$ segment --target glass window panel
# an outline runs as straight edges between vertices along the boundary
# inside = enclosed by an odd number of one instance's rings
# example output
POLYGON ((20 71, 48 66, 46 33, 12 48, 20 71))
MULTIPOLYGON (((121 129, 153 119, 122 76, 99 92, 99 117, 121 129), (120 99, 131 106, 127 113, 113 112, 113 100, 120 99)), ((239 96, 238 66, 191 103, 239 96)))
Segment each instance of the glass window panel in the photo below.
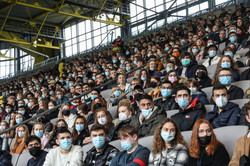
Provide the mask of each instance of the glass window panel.
POLYGON ((71 45, 71 40, 67 40, 65 43, 65 47, 67 47, 71 45))
POLYGON ((76 25, 74 25, 71 27, 72 33, 72 37, 76 37, 76 25))
POLYGON ((215 0, 215 4, 217 5, 228 1, 229 0, 215 0))
POLYGON ((77 41, 77 39, 75 38, 72 39, 72 44, 75 44, 77 41))
POLYGON ((72 47, 73 52, 72 53, 70 56, 76 54, 77 52, 77 44, 74 44, 72 47))
POLYGON ((184 4, 186 0, 177 0, 177 5, 184 4))
POLYGON ((67 40, 71 38, 71 28, 69 27, 65 29, 65 39, 67 40))
POLYGON ((186 9, 182 10, 178 12, 177 13, 178 16, 186 16, 186 10, 184 10, 186 9))
POLYGON ((79 28, 79 34, 84 34, 85 32, 85 21, 81 22, 78 24, 79 28))
POLYGON ((85 21, 86 25, 86 32, 92 31, 91 30, 90 20, 87 20, 85 21))
POLYGON ((199 5, 195 5, 195 6, 189 8, 188 10, 189 14, 188 12, 189 15, 196 13, 198 10, 199 12, 199 5))
POLYGON ((87 50, 86 49, 86 41, 83 41, 79 43, 80 47, 80 52, 87 50))
POLYGON ((90 38, 88 41, 87 39, 87 49, 91 49, 92 47, 92 43, 90 38))
POLYGON ((203 10, 208 8, 208 2, 203 2, 205 3, 201 3, 200 6, 200 10, 203 10))
POLYGON ((81 35, 80 37, 79 35, 79 41, 81 41, 85 40, 85 35, 81 35))
POLYGON ((66 57, 68 57, 72 55, 72 47, 70 46, 65 48, 66 52, 66 57))
POLYGON ((86 39, 91 39, 91 33, 87 33, 86 35, 86 39))
POLYGON ((96 36, 94 39, 94 47, 99 45, 101 42, 101 36, 96 36))

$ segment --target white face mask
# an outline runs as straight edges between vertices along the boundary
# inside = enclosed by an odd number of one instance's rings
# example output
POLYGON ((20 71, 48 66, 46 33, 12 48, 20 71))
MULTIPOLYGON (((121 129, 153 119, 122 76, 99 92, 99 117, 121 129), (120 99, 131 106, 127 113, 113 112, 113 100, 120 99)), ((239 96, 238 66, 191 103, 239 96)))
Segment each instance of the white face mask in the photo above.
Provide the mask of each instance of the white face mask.
POLYGON ((49 106, 48 108, 49 110, 54 108, 52 107, 54 106, 49 106))
POLYGON ((20 131, 19 133, 18 131, 18 135, 20 138, 24 137, 24 132, 20 131))
POLYGON ((127 115, 124 113, 123 112, 119 113, 118 117, 119 115, 119 120, 122 121, 126 120, 127 119, 127 115))
POLYGON ((215 99, 217 100, 215 101, 216 105, 220 108, 222 108, 226 106, 228 102, 228 99, 225 97, 221 96, 215 99))
POLYGON ((0 129, 1 131, 6 129, 6 126, 0 126, 0 129))
POLYGON ((191 92, 191 96, 192 95, 197 93, 197 89, 195 87, 191 87, 189 88, 191 92))
POLYGON ((101 118, 99 118, 98 121, 99 124, 104 125, 107 123, 107 118, 103 117, 101 118))

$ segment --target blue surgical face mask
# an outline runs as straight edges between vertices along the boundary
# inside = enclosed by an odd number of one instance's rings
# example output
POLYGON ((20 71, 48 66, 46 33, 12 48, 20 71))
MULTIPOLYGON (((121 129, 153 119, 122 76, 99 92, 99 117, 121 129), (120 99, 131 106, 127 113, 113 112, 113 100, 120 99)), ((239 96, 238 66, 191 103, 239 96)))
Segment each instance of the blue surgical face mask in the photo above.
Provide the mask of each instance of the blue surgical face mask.
POLYGON ((117 63, 117 59, 113 59, 113 63, 117 63))
POLYGON ((126 67, 126 71, 129 71, 131 68, 132 67, 126 67))
POLYGON ((221 63, 221 68, 230 68, 231 66, 229 62, 225 62, 221 63))
POLYGON ((127 151, 133 148, 133 147, 130 142, 131 141, 122 142, 121 140, 121 147, 126 151, 127 151))
POLYGON ((236 34, 236 29, 233 29, 229 32, 232 33, 230 32, 235 32, 236 34))
POLYGON ((237 41, 237 40, 236 36, 231 36, 230 39, 231 42, 233 43, 237 41))
POLYGON ((97 136, 97 137, 92 138, 92 142, 95 147, 99 149, 102 147, 103 147, 103 146, 105 143, 105 138, 101 136, 97 136))
POLYGON ((138 62, 134 61, 134 65, 138 64, 136 63, 138 62))
POLYGON ((40 91, 40 88, 36 88, 37 91, 40 91))
POLYGON ((164 50, 165 51, 169 51, 169 47, 165 47, 164 50))
POLYGON ((68 150, 71 146, 72 140, 70 139, 65 138, 65 139, 60 140, 60 144, 61 148, 65 149, 63 150, 68 150))
POLYGON ((161 89, 161 93, 164 98, 171 96, 172 92, 170 89, 161 89))
POLYGON ((172 71, 174 69, 170 68, 168 68, 167 67, 166 72, 172 71))
POLYGON ((169 142, 173 140, 175 137, 175 133, 171 133, 163 131, 161 131, 161 136, 165 142, 169 142))
POLYGON ((184 66, 188 66, 190 63, 190 59, 183 59, 182 62, 183 67, 184 66))
POLYGON ((24 104, 18 104, 18 107, 24 106, 24 104))
POLYGON ((25 113, 25 111, 24 110, 21 110, 17 112, 21 114, 24 115, 25 113))
POLYGON ((179 98, 178 101, 178 105, 183 108, 187 108, 187 107, 189 104, 189 99, 187 98, 179 98))
POLYGON ((150 68, 149 67, 150 71, 154 71, 156 69, 150 68))
POLYGON ((120 96, 121 92, 122 91, 116 90, 114 93, 114 94, 116 97, 120 96))
POLYGON ((95 82, 96 81, 96 77, 94 76, 92 76, 92 78, 95 82))
POLYGON ((69 83, 69 87, 73 86, 75 84, 73 83, 69 83))
POLYGON ((99 96, 95 95, 91 95, 91 100, 93 100, 97 97, 99 96))
POLYGON ((199 52, 198 49, 192 49, 192 53, 194 54, 199 52))
POLYGON ((18 118, 20 119, 16 119, 16 123, 18 124, 22 122, 23 120, 23 118, 18 118))
POLYGON ((144 81, 146 80, 146 77, 141 77, 141 80, 144 81))
POLYGON ((29 88, 29 91, 33 90, 33 88, 29 88))
POLYGON ((105 74, 108 78, 109 75, 109 72, 105 72, 105 74))
POLYGON ((77 124, 76 123, 75 128, 78 132, 82 132, 80 131, 84 130, 84 124, 77 124))
POLYGON ((216 55, 216 51, 212 50, 210 52, 209 50, 209 55, 210 57, 214 57, 216 55))
POLYGON ((153 109, 151 108, 149 109, 142 109, 141 111, 143 116, 146 118, 150 115, 153 109))
POLYGON ((224 55, 228 55, 232 57, 233 57, 233 53, 230 51, 226 52, 225 51, 224 55))
POLYGON ((37 137, 41 138, 39 137, 42 137, 43 133, 43 130, 38 130, 40 131, 35 131, 34 133, 37 137))
POLYGON ((220 83, 224 85, 228 85, 231 84, 231 77, 229 76, 221 76, 220 79, 220 83))

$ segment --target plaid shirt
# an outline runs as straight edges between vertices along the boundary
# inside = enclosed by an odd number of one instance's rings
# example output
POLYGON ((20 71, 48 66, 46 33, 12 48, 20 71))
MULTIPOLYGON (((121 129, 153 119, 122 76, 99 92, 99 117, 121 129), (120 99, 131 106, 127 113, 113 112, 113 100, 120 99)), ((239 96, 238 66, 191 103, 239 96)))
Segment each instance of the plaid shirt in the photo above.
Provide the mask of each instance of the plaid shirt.
POLYGON ((174 166, 183 166, 187 165, 188 159, 189 157, 188 152, 185 146, 181 144, 178 144, 175 148, 171 147, 167 148, 167 150, 165 151, 160 152, 156 154, 153 154, 152 151, 149 158, 149 162, 148 166, 174 166))

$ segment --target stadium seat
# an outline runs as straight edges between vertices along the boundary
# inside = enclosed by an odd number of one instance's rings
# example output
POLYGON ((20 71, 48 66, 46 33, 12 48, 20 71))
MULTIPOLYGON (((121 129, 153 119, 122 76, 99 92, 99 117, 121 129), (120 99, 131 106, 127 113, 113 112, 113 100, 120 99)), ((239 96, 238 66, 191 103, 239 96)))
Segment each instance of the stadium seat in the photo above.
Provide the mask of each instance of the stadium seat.
POLYGON ((148 93, 154 89, 152 88, 148 88, 143 90, 145 91, 143 92, 148 93))
MULTIPOLYGON (((246 64, 247 58, 248 57, 242 57, 237 60, 241 62, 244 64, 246 64)), ((249 68, 249 67, 248 66, 248 68, 249 68)))
POLYGON ((121 146, 121 140, 117 140, 109 142, 109 144, 115 147, 120 151, 124 151, 123 150, 121 146))
POLYGON ((55 124, 58 119, 59 118, 53 118, 55 119, 51 119, 50 121, 54 126, 55 124))
POLYGON ((214 87, 208 87, 206 88, 202 88, 201 90, 205 92, 207 96, 209 102, 212 96, 212 88, 214 87))
POLYGON ((112 106, 114 107, 109 107, 108 110, 110 113, 113 119, 116 119, 117 109, 118 106, 112 106))
POLYGON ((207 76, 211 79, 215 78, 214 77, 214 74, 210 74, 207 76))
POLYGON ((197 65, 202 65, 203 63, 204 62, 208 59, 203 59, 197 62, 199 64, 197 65))
POLYGON ((245 80, 241 81, 233 82, 232 84, 237 86, 241 88, 244 92, 245 94, 245 92, 249 87, 250 89, 250 80, 245 80))
POLYGON ((239 67, 240 74, 246 70, 250 68, 248 67, 241 67, 240 69, 239 67))
POLYGON ((112 92, 112 89, 106 89, 108 90, 101 91, 101 96, 106 100, 108 100, 112 92))
POLYGON ((214 74, 216 70, 217 64, 212 64, 214 65, 211 65, 207 67, 208 75, 213 74, 214 74))
POLYGON ((10 155, 12 156, 11 162, 13 166, 16 166, 17 162, 19 158, 20 154, 14 154, 16 153, 10 155))
POLYGON ((88 124, 89 131, 93 125, 94 124, 90 124, 89 126, 88 124))
POLYGON ((129 100, 131 95, 132 97, 132 92, 130 92, 126 94, 126 96, 129 100))
POLYGON ((227 127, 223 127, 214 129, 214 131, 218 140, 224 144, 231 158, 233 154, 235 146, 236 143, 238 138, 245 135, 247 133, 248 129, 248 127, 246 126, 225 126, 227 127))
POLYGON ((249 100, 250 99, 237 99, 235 100, 231 100, 229 101, 237 104, 238 104, 241 109, 249 100))
POLYGON ((192 130, 188 131, 182 131, 181 133, 185 141, 188 145, 190 147, 191 140, 192 130))
POLYGON ((82 148, 83 152, 83 162, 85 160, 87 153, 93 146, 93 144, 91 143, 86 145, 85 144, 82 148))
POLYGON ((157 97, 159 98, 154 98, 153 101, 155 101, 161 98, 162 97, 157 97))
POLYGON ((28 161, 31 157, 32 159, 32 157, 29 152, 27 152, 20 154, 20 155, 16 164, 16 166, 27 166, 28 161))
POLYGON ((206 111, 206 113, 210 112, 214 109, 214 105, 205 105, 206 111))
MULTIPOLYGON (((236 52, 236 54, 238 54, 242 57, 244 57, 249 50, 249 48, 245 48, 243 49, 242 49, 236 52)), ((244 63, 244 62, 243 61, 243 63, 244 63)))
POLYGON ((218 47, 218 50, 222 52, 223 50, 226 46, 226 42, 222 42, 224 43, 220 43, 218 47))
POLYGON ((169 118, 171 118, 171 116, 172 116, 179 112, 179 110, 177 108, 176 110, 172 110, 166 111, 168 119, 169 118))
POLYGON ((151 152, 152 150, 152 149, 154 137, 153 135, 145 137, 139 139, 138 141, 140 145, 147 147, 151 152))

